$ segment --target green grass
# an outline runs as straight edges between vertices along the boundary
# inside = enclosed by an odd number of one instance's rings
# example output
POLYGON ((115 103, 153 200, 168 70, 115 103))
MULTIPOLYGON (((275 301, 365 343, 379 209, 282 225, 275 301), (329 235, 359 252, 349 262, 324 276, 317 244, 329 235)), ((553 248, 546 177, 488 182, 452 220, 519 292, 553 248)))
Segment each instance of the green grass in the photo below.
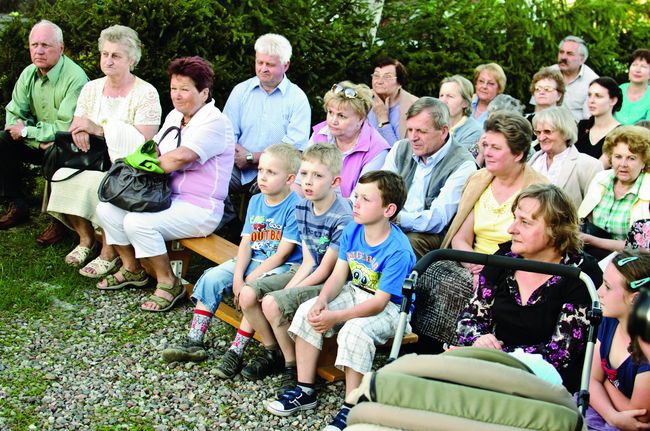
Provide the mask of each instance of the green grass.
POLYGON ((48 307, 54 298, 67 302, 74 301, 79 296, 79 290, 92 286, 92 281, 79 276, 76 269, 65 264, 63 260, 65 256, 75 245, 75 239, 72 234, 62 242, 50 247, 41 247, 36 243, 35 239, 48 223, 45 215, 32 217, 30 222, 6 231, 0 231, 0 293, 0 314, 4 311, 11 311, 40 310, 48 307))

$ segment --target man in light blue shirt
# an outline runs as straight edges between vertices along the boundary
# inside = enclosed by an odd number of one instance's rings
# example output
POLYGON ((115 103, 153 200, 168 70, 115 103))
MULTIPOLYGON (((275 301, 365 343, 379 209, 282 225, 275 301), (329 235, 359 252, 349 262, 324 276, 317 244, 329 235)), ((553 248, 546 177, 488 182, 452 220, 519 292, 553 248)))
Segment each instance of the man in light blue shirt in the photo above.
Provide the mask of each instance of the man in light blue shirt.
POLYGON ((429 251, 439 247, 449 224, 455 215, 463 188, 468 178, 477 168, 476 163, 467 149, 455 143, 449 133, 450 116, 447 106, 438 99, 431 97, 421 97, 407 111, 407 138, 396 142, 387 156, 383 168, 400 174, 405 180, 408 190, 406 203, 398 215, 397 222, 406 233, 418 259, 429 251))
MULTIPOLYGON (((237 193, 249 189, 257 174, 257 166, 261 153, 270 145, 282 142, 291 144, 301 151, 308 143, 311 120, 311 110, 305 93, 285 76, 290 64, 292 48, 288 40, 283 36, 269 33, 258 38, 255 44, 255 66, 256 76, 236 85, 230 95, 224 108, 224 113, 232 122, 236 140, 235 163, 230 184, 230 194, 237 193)), ((235 217, 232 205, 228 203, 224 213, 224 222, 228 222, 235 217)))

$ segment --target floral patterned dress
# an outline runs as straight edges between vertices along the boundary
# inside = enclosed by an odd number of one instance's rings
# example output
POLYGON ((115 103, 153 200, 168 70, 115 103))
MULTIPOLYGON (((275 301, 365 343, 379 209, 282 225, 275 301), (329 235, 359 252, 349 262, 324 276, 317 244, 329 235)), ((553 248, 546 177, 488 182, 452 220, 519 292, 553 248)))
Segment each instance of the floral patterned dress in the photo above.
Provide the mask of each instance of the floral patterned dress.
MULTIPOLYGON (((460 345, 471 345, 482 335, 493 334, 503 343, 503 351, 512 351, 521 347, 525 352, 539 354, 556 368, 562 377, 565 385, 570 390, 575 390, 579 386, 580 372, 587 338, 588 326, 586 315, 590 302, 588 291, 580 280, 564 278, 556 275, 551 277, 534 291, 526 303, 522 303, 518 284, 512 270, 492 267, 486 267, 480 274, 478 287, 472 299, 459 318, 457 329, 458 341, 460 345)), ((602 274, 595 259, 589 255, 581 254, 567 254, 562 260, 562 264, 582 267, 583 272, 591 277, 596 287, 602 283, 602 274)), ((497 254, 518 258, 522 258, 510 251, 510 242, 501 245, 497 254)))

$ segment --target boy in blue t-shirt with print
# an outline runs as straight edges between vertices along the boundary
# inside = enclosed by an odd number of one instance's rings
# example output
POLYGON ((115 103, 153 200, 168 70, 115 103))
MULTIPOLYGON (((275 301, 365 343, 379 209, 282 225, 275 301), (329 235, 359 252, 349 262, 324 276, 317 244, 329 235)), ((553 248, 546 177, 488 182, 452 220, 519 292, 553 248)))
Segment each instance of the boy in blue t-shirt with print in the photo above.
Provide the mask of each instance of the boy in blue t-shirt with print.
POLYGON ((288 323, 301 303, 318 295, 326 279, 334 268, 337 258, 340 238, 344 228, 352 219, 352 211, 350 203, 336 193, 341 178, 342 154, 335 145, 319 143, 311 146, 303 152, 300 168, 301 188, 305 196, 297 205, 295 215, 302 242, 303 260, 299 267, 295 266, 288 272, 254 280, 243 287, 238 300, 244 316, 232 347, 223 357, 216 374, 225 378, 231 378, 241 370, 243 376, 253 381, 285 370, 280 385, 280 393, 296 386, 296 364, 294 344, 287 332, 288 323), (251 327, 260 335, 265 348, 264 352, 242 369, 242 353, 252 334, 251 327))
MULTIPOLYGON (((375 345, 384 343, 395 334, 400 310, 402 284, 415 263, 415 257, 407 237, 400 228, 389 222, 399 213, 406 199, 406 191, 403 179, 397 174, 387 171, 371 171, 361 177, 355 190, 355 202, 353 206, 354 222, 347 225, 341 238, 337 263, 318 297, 303 303, 298 309, 289 328, 289 333, 295 339, 298 376, 298 383, 296 387, 286 391, 275 400, 267 405, 267 410, 276 415, 287 416, 298 411, 314 408, 317 404, 314 386, 319 352, 322 348, 323 337, 331 337, 337 332, 338 351, 335 365, 344 371, 346 376, 346 395, 360 384, 363 374, 371 370, 375 352, 375 345)), ((339 430, 345 428, 350 405, 345 404, 326 429, 339 430)))
POLYGON ((300 162, 299 153, 292 145, 283 143, 269 146, 260 157, 258 168, 258 183, 261 193, 253 196, 249 204, 236 258, 205 271, 195 285, 191 299, 196 305, 190 330, 186 341, 181 345, 167 348, 162 353, 163 359, 168 362, 181 361, 201 361, 207 358, 203 340, 212 318, 218 307, 225 292, 233 292, 235 305, 244 284, 268 274, 273 274, 287 272, 292 264, 300 263, 302 256, 300 245, 300 240, 295 217, 295 207, 300 198, 290 189, 300 162))

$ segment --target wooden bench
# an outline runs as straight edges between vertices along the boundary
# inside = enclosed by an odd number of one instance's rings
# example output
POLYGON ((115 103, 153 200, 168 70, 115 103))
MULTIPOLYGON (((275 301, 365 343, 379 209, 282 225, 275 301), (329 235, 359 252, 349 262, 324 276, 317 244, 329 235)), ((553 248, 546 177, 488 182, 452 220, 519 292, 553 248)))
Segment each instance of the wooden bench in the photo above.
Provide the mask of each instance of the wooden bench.
MULTIPOLYGON (((205 238, 192 238, 173 241, 170 247, 170 260, 177 276, 182 277, 186 274, 192 252, 202 256, 217 264, 221 264, 237 255, 238 246, 216 235, 212 234, 205 238)), ((319 357, 317 372, 319 376, 327 381, 332 382, 344 379, 344 373, 334 366, 337 350, 336 337, 325 339, 322 351, 319 357)), ((218 318, 234 327, 238 328, 243 316, 241 312, 226 304, 222 300, 215 314, 218 318)), ((404 336, 402 344, 408 344, 417 342, 418 338, 416 334, 410 333, 404 336)), ((191 296, 193 284, 185 284, 187 295, 191 296)), ((254 337, 257 341, 262 341, 257 332, 254 337)), ((388 347, 392 346, 392 339, 387 344, 380 347, 388 347)))

